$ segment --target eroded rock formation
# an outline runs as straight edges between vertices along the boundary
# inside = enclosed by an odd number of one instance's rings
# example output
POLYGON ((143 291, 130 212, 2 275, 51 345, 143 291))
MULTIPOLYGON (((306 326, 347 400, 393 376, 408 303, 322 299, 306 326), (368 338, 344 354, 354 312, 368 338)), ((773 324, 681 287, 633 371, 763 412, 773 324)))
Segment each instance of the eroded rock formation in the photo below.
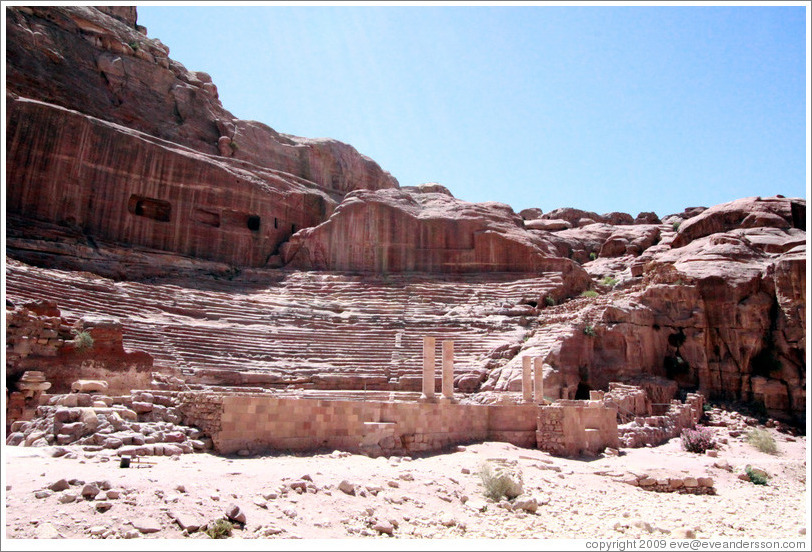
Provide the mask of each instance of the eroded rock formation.
MULTIPOLYGON (((641 372, 675 379, 683 388, 697 388, 709 397, 761 401, 769 410, 802 413, 805 407, 805 292, 800 288, 805 280, 805 231, 797 226, 805 209, 805 200, 777 198, 747 198, 712 208, 683 223, 678 233, 637 255, 624 255, 626 269, 614 264, 615 276, 628 284, 597 298, 579 298, 573 303, 550 308, 550 318, 566 319, 566 324, 542 326, 523 348, 526 353, 543 356, 550 369, 546 390, 559 389, 562 397, 574 397, 579 389, 604 388, 610 380, 626 380, 641 372), (768 212, 774 215, 766 227, 737 227, 749 214, 768 212), (694 239, 680 238, 684 227, 694 239)), ((515 361, 493 375, 486 388, 516 389, 520 379, 519 365, 515 361)), ((603 271, 609 265, 595 263, 603 271)))

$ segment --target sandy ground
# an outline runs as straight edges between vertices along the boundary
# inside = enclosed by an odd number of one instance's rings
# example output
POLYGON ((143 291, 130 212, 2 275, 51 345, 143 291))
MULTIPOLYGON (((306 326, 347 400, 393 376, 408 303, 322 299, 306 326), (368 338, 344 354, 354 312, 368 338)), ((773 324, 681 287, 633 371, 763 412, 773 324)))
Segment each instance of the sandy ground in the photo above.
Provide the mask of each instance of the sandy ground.
MULTIPOLYGON (((676 538, 694 531, 697 538, 804 539, 808 548, 807 467, 806 437, 791 438, 770 429, 778 444, 778 454, 760 453, 741 438, 731 437, 715 458, 682 451, 678 438, 655 448, 623 449, 620 456, 604 456, 589 460, 565 459, 503 443, 487 442, 459 448, 453 452, 416 458, 373 458, 345 453, 240 457, 223 457, 207 453, 152 458, 153 467, 121 468, 117 456, 105 462, 102 453, 86 453, 76 446, 76 458, 50 456, 48 448, 4 447, 5 545, 13 546, 17 540, 60 536, 66 538, 209 539, 202 531, 184 533, 176 519, 195 525, 219 519, 230 505, 236 504, 246 516, 244 526, 235 529, 231 538, 332 539, 561 539, 676 538), (525 493, 539 501, 536 513, 509 509, 484 497, 478 468, 489 458, 516 459, 523 475, 525 493), (700 495, 649 492, 622 481, 628 473, 713 477, 717 495, 700 495), (114 499, 59 502, 66 493, 79 494, 84 486, 76 483, 66 490, 36 494, 62 478, 93 482, 108 481, 114 499), (747 463, 762 467, 772 476, 767 486, 758 486, 737 477, 747 463), (338 489, 344 479, 355 486, 354 496, 338 489), (289 485, 304 478, 307 487, 301 494, 289 485), (111 507, 102 513, 96 506, 103 501, 111 507), (732 471, 713 465, 731 465, 732 471)), ((728 435, 723 428, 713 428, 720 435, 728 435)))

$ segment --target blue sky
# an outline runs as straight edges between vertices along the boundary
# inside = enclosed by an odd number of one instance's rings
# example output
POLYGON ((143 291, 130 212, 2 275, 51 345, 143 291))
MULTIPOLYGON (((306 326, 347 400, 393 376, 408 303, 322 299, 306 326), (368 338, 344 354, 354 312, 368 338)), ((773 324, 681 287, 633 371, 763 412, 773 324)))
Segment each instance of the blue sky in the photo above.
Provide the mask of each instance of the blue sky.
POLYGON ((240 118, 258 120, 283 133, 309 137, 328 137, 347 142, 391 172, 403 186, 432 181, 446 185, 456 197, 470 201, 502 201, 515 209, 575 207, 600 213, 654 211, 661 217, 697 205, 709 206, 742 197, 760 195, 806 196, 806 15, 804 7, 556 6, 217 6, 204 4, 179 6, 138 6, 139 23, 170 47, 170 55, 191 70, 208 71, 218 88, 224 107, 240 118))

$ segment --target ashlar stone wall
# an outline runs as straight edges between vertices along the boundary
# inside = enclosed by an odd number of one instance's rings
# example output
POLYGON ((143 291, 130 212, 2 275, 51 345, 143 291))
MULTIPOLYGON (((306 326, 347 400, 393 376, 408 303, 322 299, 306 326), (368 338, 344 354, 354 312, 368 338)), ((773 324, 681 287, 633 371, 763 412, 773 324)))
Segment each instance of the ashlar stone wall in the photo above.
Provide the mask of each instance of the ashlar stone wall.
POLYGON ((461 404, 446 400, 427 401, 341 400, 271 396, 263 393, 249 394, 181 393, 180 407, 186 422, 199 427, 212 438, 216 450, 224 455, 240 451, 337 449, 368 454, 372 456, 406 454, 440 450, 447 446, 485 440, 503 441, 526 447, 538 447, 556 454, 578 455, 585 451, 598 452, 607 446, 617 446, 616 411, 597 402, 587 405, 587 401, 568 401, 575 404, 549 407, 532 404, 496 405, 461 404), (561 424, 551 424, 557 414, 561 424))

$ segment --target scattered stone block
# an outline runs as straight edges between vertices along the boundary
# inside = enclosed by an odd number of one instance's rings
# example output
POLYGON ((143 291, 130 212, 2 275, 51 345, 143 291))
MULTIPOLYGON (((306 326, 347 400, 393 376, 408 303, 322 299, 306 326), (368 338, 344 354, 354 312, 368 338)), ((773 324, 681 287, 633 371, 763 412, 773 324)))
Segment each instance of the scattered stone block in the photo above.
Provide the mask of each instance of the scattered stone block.
POLYGON ((355 485, 351 483, 346 480, 342 480, 337 488, 346 494, 351 495, 355 495, 355 485))
POLYGON ((382 534, 393 535, 395 527, 389 521, 379 520, 373 524, 372 529, 382 534))
POLYGON ((150 518, 137 518, 130 521, 132 526, 142 534, 149 534, 159 532, 161 529, 161 525, 157 520, 150 518))
POLYGON ((536 513, 539 505, 537 499, 533 497, 519 496, 514 500, 513 505, 513 510, 522 510, 531 513, 536 513))
POLYGON ((95 498, 99 494, 100 490, 98 486, 94 483, 90 483, 83 486, 81 491, 81 495, 86 499, 91 500, 95 498))
POLYGON ((64 537, 57 529, 53 524, 49 522, 38 524, 35 535, 35 538, 40 539, 60 539, 64 537))
POLYGON ((199 530, 205 523, 205 522, 195 515, 183 512, 177 513, 171 512, 169 517, 172 517, 182 530, 186 531, 189 533, 193 533, 199 530))
POLYGON ((59 495, 58 502, 65 504, 75 502, 78 498, 79 494, 75 492, 66 492, 59 495))
POLYGON ((67 480, 63 478, 51 484, 48 488, 53 491, 58 492, 63 491, 71 487, 67 480))
POLYGON ((70 386, 73 393, 79 393, 106 392, 109 386, 106 381, 96 380, 77 380, 70 386))
POLYGON ((225 515, 228 519, 241 524, 245 524, 246 520, 245 514, 238 505, 232 503, 225 511, 225 515))

